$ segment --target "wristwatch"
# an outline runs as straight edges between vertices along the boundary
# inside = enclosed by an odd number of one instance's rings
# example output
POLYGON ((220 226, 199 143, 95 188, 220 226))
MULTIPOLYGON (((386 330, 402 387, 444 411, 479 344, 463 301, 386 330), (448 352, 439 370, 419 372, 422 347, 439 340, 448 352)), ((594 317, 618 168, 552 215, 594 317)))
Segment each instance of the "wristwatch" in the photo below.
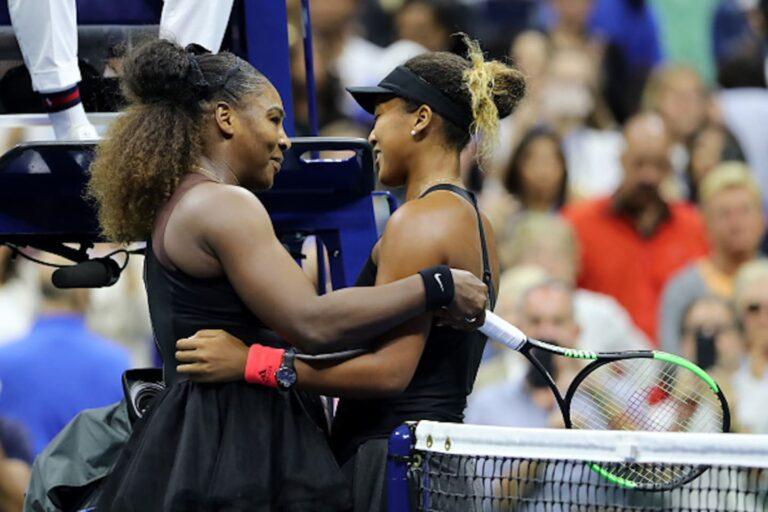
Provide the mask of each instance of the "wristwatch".
POLYGON ((281 365, 276 371, 275 375, 279 389, 284 390, 289 390, 296 383, 297 377, 294 364, 296 349, 290 348, 285 351, 281 365))

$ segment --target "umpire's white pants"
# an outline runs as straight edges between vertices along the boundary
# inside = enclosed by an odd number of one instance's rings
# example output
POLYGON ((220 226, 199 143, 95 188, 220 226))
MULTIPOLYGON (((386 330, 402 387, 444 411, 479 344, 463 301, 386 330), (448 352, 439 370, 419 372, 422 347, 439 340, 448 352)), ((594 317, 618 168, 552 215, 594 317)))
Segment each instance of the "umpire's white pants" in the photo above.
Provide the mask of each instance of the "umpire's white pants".
MULTIPOLYGON (((12 23, 25 63, 31 74, 33 89, 40 92, 56 92, 70 87, 82 79, 77 64, 77 29, 75 0, 7 0, 12 23)), ((233 0, 165 0, 160 23, 160 35, 184 46, 191 43, 197 43, 213 51, 218 51, 230 16, 233 0)))
POLYGON ((196 43, 213 52, 218 52, 229 20, 234 0, 164 0, 160 23, 160 37, 174 41, 183 47, 192 43, 196 43))

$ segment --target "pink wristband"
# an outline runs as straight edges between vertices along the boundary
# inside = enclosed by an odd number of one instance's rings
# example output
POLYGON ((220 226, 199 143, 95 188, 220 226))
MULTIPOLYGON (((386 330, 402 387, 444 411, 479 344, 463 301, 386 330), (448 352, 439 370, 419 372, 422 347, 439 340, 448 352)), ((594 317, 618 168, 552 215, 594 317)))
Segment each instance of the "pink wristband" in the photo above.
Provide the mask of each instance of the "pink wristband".
POLYGON ((249 348, 244 377, 246 382, 274 388, 278 388, 276 373, 282 362, 285 351, 286 350, 254 344, 249 348))

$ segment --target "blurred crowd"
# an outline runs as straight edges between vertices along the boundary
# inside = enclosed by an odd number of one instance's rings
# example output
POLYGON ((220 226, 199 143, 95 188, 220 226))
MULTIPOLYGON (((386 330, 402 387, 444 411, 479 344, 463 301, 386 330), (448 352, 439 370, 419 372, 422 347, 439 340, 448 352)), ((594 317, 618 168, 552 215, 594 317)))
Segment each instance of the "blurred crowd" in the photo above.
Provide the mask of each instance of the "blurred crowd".
MULTIPOLYGON (((458 31, 478 39, 491 57, 510 60, 527 75, 528 94, 516 112, 502 122, 498 147, 485 161, 477 162, 470 145, 462 169, 467 187, 475 191, 493 225, 503 267, 497 312, 532 336, 570 347, 594 350, 657 348, 684 355, 715 375, 732 406, 734 430, 768 434, 768 417, 760 408, 768 391, 768 259, 762 257, 766 229, 765 208, 768 203, 768 138, 761 131, 768 118, 768 0, 310 0, 319 134, 366 137, 373 121, 343 90, 348 85, 374 85, 394 66, 423 51, 464 52, 458 31)), ((139 257, 133 258, 116 287, 68 293, 51 288, 48 269, 25 262, 4 247, 0 249, 0 445, 19 447, 14 457, 29 461, 77 411, 120 399, 119 376, 125 367, 151 365, 153 353, 139 257)), ((530 427, 557 426, 562 422, 545 383, 518 354, 489 344, 467 412, 467 422, 530 427)), ((311 134, 299 0, 287 0, 296 135, 311 134)), ((544 361, 564 387, 580 366, 556 358, 544 361)), ((122 48, 110 52, 102 74, 111 80, 120 78, 122 48)), ((105 102, 118 109, 119 94, 114 86, 105 102)), ((16 133, 3 133, 12 143, 16 133)))
MULTIPOLYGON (((716 376, 732 405, 735 431, 768 433, 768 423, 757 404, 768 390, 768 285, 761 283, 768 260, 761 258, 766 232, 765 211, 768 188, 768 140, 759 131, 768 116, 768 2, 757 0, 506 0, 312 0, 311 10, 320 135, 366 136, 372 120, 343 93, 344 86, 376 84, 391 67, 424 50, 463 52, 459 31, 480 39, 490 56, 511 61, 527 75, 528 93, 518 110, 502 122, 497 150, 486 161, 476 162, 470 147, 463 168, 466 185, 477 192, 493 226, 504 269, 497 312, 534 337, 589 351, 655 348, 684 355, 716 376)), ((467 422, 516 426, 558 426, 562 421, 546 384, 520 355, 489 345, 467 412, 467 422)), ((310 133, 298 1, 289 1, 293 88, 298 132, 310 133)), ((581 366, 555 358, 547 363, 564 389, 581 366)))

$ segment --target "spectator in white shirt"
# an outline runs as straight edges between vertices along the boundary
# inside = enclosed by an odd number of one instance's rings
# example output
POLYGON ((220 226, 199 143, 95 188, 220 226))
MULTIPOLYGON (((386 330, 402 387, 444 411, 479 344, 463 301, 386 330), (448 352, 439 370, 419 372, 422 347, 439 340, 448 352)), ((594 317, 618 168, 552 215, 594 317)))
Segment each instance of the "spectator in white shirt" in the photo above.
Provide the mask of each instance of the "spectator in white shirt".
MULTIPOLYGON (((361 36, 358 32, 356 17, 361 4, 360 0, 312 0, 310 13, 312 22, 313 36, 317 41, 317 46, 325 53, 322 57, 334 70, 343 87, 373 85, 377 84, 388 71, 412 57, 426 51, 424 47, 413 41, 400 40, 385 48, 380 47, 361 36)), ((360 120, 370 120, 371 116, 363 111, 349 94, 343 94, 341 111, 350 117, 360 120)))
POLYGON ((766 396, 768 396, 768 259, 762 258, 744 265, 737 274, 735 288, 735 301, 739 319, 743 327, 746 343, 747 357, 733 378, 734 398, 736 402, 736 422, 744 432, 759 433, 764 434, 768 433, 768 414, 766 414, 766 396))
POLYGON ((551 59, 540 95, 540 109, 539 122, 552 126, 561 137, 569 172, 569 185, 576 197, 590 198, 612 194, 620 183, 623 175, 620 161, 623 139, 618 131, 611 129, 613 121, 599 93, 597 64, 587 52, 575 49, 557 51, 551 59))
MULTIPOLYGON (((556 407, 555 397, 541 374, 518 354, 515 354, 523 370, 470 396, 466 413, 466 422, 472 423, 522 427, 562 426, 562 415, 556 407)), ((533 286, 525 292, 518 306, 518 325, 528 336, 567 347, 575 347, 579 332, 574 313, 574 300, 573 291, 567 283, 554 280, 549 280, 533 286)), ((545 365, 556 380, 567 385, 578 370, 580 362, 560 357, 551 357, 536 351, 535 356, 545 365)))
POLYGON ((33 321, 37 300, 34 276, 29 276, 29 270, 35 270, 27 262, 12 258, 12 253, 10 249, 4 246, 0 246, 0 345, 20 338, 27 334, 33 321))

